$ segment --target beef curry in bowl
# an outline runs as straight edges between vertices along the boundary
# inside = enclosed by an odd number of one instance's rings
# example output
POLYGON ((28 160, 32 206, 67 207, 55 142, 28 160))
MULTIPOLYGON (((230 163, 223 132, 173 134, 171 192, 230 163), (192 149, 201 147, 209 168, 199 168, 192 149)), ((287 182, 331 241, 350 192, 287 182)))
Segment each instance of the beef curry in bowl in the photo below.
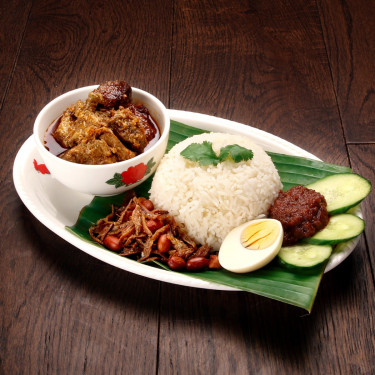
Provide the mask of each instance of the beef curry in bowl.
POLYGON ((166 108, 156 97, 142 90, 130 87, 125 81, 110 81, 97 86, 88 86, 68 92, 55 99, 44 107, 36 119, 34 127, 34 135, 38 150, 52 176, 73 190, 96 195, 113 195, 135 187, 152 174, 165 152, 169 134, 170 122, 166 108))

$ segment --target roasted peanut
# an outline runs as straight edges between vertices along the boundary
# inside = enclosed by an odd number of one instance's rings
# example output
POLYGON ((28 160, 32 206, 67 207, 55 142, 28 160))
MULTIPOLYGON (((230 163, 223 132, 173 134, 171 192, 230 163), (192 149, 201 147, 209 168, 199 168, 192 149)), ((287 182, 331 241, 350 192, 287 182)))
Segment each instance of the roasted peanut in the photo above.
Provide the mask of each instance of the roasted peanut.
POLYGON ((167 234, 162 234, 159 238, 157 244, 158 251, 161 253, 164 253, 170 250, 171 243, 172 242, 168 239, 167 234))
POLYGON ((151 219, 146 222, 147 227, 149 228, 151 232, 155 232, 155 231, 163 226, 163 224, 162 222, 157 220, 153 220, 151 219))
POLYGON ((186 268, 188 271, 195 272, 203 270, 204 268, 208 266, 209 262, 209 259, 204 257, 192 257, 194 258, 190 258, 186 263, 186 268))
POLYGON ((111 235, 107 235, 104 240, 103 242, 104 246, 113 251, 117 251, 117 252, 121 250, 121 244, 119 238, 115 236, 111 235))
POLYGON ((152 201, 147 199, 143 197, 140 197, 138 200, 140 204, 148 210, 151 211, 154 209, 154 205, 152 201))
POLYGON ((168 259, 168 265, 172 270, 177 271, 181 270, 185 268, 185 260, 182 258, 177 256, 173 256, 168 259))

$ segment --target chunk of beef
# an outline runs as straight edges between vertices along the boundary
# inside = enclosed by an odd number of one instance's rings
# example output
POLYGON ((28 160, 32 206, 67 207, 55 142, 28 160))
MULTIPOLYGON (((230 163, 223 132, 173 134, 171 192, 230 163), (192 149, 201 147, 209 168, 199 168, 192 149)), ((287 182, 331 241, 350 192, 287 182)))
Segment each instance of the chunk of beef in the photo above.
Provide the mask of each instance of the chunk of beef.
POLYGON ((102 128, 98 129, 92 129, 89 140, 82 142, 61 154, 60 156, 62 159, 77 163, 86 164, 107 164, 130 159, 136 155, 134 152, 126 148, 110 130, 106 128, 102 128))
POLYGON ((115 80, 117 81, 110 81, 103 83, 89 95, 89 101, 92 101, 92 103, 99 104, 106 108, 110 109, 114 108, 116 109, 120 106, 125 106, 129 103, 131 95, 131 86, 127 82, 123 81, 115 80))
POLYGON ((147 144, 146 132, 140 122, 140 119, 133 114, 128 108, 121 108, 113 113, 112 117, 108 124, 108 127, 113 130, 114 134, 129 148, 134 151, 138 153, 142 153, 147 144))
POLYGON ((93 112, 87 109, 86 103, 79 100, 77 103, 72 106, 67 108, 62 115, 61 120, 56 130, 54 131, 53 136, 60 145, 65 148, 70 148, 75 146, 82 141, 88 138, 95 128, 101 128, 106 126, 105 115, 99 112, 93 112))
POLYGON ((149 142, 155 137, 156 133, 156 129, 157 125, 151 123, 151 117, 149 112, 147 108, 143 105, 139 105, 135 106, 134 104, 130 104, 127 108, 136 116, 140 119, 140 125, 144 128, 147 141, 149 142))
POLYGON ((112 150, 112 152, 116 155, 117 159, 117 161, 121 161, 130 159, 138 155, 134 152, 125 147, 115 135, 111 132, 106 132, 106 133, 101 134, 100 139, 104 140, 112 150))
POLYGON ((100 139, 94 139, 87 142, 82 142, 61 154, 58 156, 62 159, 76 163, 85 164, 106 164, 115 163, 117 160, 111 149, 105 141, 100 139))

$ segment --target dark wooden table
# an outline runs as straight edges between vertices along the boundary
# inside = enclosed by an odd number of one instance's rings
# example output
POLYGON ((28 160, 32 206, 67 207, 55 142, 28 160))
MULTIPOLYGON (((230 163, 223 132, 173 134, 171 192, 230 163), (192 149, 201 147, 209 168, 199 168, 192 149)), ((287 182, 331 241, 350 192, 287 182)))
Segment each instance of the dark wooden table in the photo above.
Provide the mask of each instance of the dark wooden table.
POLYGON ((150 91, 171 108, 210 114, 257 127, 294 143, 326 161, 348 166, 374 182, 375 143, 375 5, 373 1, 340 0, 175 1, 57 1, 17 0, 0 4, 1 63, 0 67, 1 123, 1 226, 4 230, 0 243, 0 374, 334 374, 373 374, 375 370, 374 278, 375 264, 374 192, 361 205, 367 226, 358 246, 347 260, 324 276, 311 314, 285 304, 247 293, 195 289, 159 282, 126 272, 96 260, 61 239, 41 224, 23 205, 13 186, 12 167, 17 151, 31 134, 35 117, 44 105, 55 97, 71 89, 112 79, 126 79, 134 86, 150 91))

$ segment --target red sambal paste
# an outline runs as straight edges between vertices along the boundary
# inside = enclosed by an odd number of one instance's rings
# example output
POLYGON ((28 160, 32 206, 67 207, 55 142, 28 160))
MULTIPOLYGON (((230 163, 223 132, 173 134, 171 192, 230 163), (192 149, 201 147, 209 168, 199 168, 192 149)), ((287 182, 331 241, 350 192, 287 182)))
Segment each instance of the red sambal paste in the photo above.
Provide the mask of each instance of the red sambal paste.
POLYGON ((301 185, 297 185, 286 192, 280 192, 278 196, 269 210, 269 217, 280 221, 284 230, 283 246, 287 246, 292 245, 305 238, 311 237, 317 232, 324 228, 329 223, 329 215, 327 209, 327 204, 324 196, 317 192, 301 185))

